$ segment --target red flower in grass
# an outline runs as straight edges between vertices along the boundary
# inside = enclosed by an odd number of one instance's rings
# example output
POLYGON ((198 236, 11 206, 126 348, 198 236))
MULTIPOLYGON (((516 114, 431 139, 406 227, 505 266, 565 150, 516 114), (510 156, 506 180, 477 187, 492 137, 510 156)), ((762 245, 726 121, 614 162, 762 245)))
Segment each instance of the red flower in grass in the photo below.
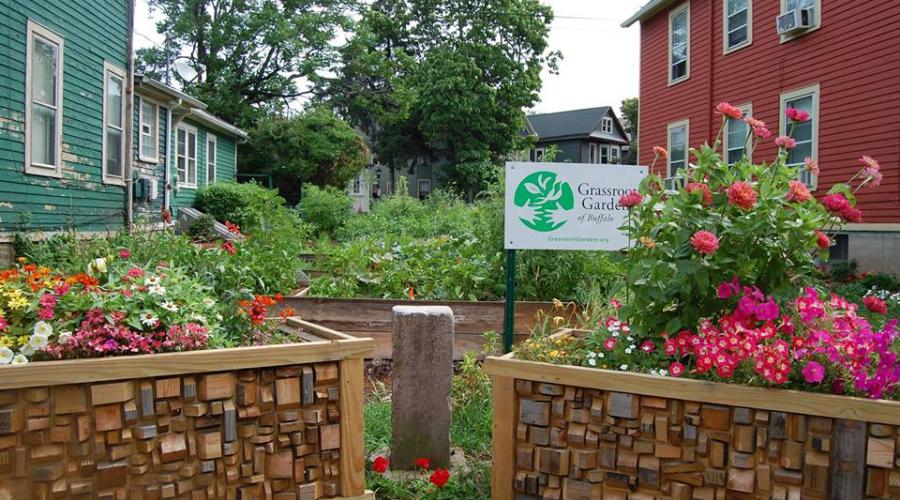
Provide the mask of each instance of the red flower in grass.
POLYGON ((126 260, 130 258, 131 254, 130 250, 128 249, 120 249, 118 253, 119 257, 124 260, 126 260))
POLYGON ((448 482, 450 478, 450 474, 449 470, 445 469, 438 469, 433 472, 429 478, 430 482, 439 488, 441 488, 448 482))
POLYGON ((237 235, 241 235, 241 230, 239 226, 229 221, 225 221, 225 225, 228 231, 233 234, 237 235))
POLYGON ((379 456, 374 459, 371 467, 373 471, 379 474, 382 474, 386 472, 389 464, 387 459, 383 456, 379 456))
POLYGON ((699 253, 709 255, 713 254, 719 249, 719 241, 715 234, 702 230, 695 233, 691 238, 691 243, 694 249, 699 253))
POLYGON ((887 314, 887 305, 885 301, 877 297, 873 296, 866 296, 863 300, 864 306, 870 311, 879 314, 887 314))
POLYGON ((415 468, 429 470, 431 465, 430 460, 430 459, 426 458, 416 458, 415 461, 415 468))
POLYGON ((237 253, 237 249, 234 244, 230 241, 226 241, 222 243, 221 248, 228 253, 232 255, 234 255, 237 253))
POLYGON ((733 205, 737 206, 744 210, 749 210, 754 206, 757 200, 757 196, 753 188, 749 183, 741 181, 733 183, 727 190, 728 201, 733 205))

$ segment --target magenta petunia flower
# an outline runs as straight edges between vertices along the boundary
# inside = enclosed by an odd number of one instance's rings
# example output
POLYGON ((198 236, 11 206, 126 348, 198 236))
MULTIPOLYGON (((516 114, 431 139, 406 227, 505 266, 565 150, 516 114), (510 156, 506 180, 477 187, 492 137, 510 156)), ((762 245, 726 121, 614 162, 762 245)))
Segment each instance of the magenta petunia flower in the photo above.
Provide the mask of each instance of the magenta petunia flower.
POLYGON ((816 384, 821 383, 824 378, 825 372, 825 368, 819 363, 815 361, 811 361, 805 365, 802 371, 804 379, 807 383, 816 384))

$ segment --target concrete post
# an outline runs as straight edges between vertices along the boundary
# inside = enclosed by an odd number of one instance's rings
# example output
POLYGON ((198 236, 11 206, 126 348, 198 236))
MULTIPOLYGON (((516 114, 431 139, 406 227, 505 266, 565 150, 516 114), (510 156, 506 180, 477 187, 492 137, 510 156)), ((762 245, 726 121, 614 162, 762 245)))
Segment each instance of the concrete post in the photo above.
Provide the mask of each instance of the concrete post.
POLYGON ((413 470, 415 458, 429 458, 433 468, 445 468, 449 466, 450 452, 450 426, 451 418, 450 399, 454 337, 454 319, 452 309, 444 306, 395 306, 392 310, 393 367, 392 392, 392 432, 391 467, 398 470, 413 470))

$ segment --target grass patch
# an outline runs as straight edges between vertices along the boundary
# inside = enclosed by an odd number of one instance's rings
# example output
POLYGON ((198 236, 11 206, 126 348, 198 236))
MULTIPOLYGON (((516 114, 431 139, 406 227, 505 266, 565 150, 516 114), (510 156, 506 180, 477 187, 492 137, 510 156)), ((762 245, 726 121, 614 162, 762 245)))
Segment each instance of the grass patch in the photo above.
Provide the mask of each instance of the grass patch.
POLYGON ((449 482, 440 490, 425 479, 406 481, 394 481, 371 471, 371 459, 373 454, 382 453, 390 447, 391 437, 391 406, 390 393, 386 390, 375 392, 368 397, 365 406, 365 446, 367 457, 367 469, 366 476, 367 488, 373 490, 379 499, 413 500, 420 499, 489 499, 491 495, 491 437, 492 413, 490 381, 481 369, 474 356, 467 356, 458 375, 454 376, 452 397, 451 445, 462 450, 466 457, 467 465, 464 471, 454 471, 449 482))

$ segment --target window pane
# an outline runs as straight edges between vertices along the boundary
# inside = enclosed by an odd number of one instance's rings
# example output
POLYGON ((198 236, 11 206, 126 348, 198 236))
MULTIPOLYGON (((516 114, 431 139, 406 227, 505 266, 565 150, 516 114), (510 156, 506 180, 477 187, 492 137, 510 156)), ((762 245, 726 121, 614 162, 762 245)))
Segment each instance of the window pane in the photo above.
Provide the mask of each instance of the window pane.
POLYGON ((106 134, 106 171, 109 176, 121 177, 123 173, 122 168, 122 132, 108 127, 106 134))
POLYGON ((788 11, 800 8, 810 8, 814 7, 815 0, 787 0, 786 7, 788 11))
POLYGON ((728 34, 728 41, 729 47, 733 47, 747 41, 747 28, 746 26, 739 29, 728 34))
POLYGON ((212 141, 207 141, 207 155, 208 163, 216 163, 216 142, 212 141))
POLYGON ((685 76, 687 72, 687 65, 686 61, 683 61, 673 66, 672 71, 672 80, 676 80, 685 76))
POLYGON ((121 78, 111 74, 108 76, 107 95, 107 124, 118 128, 122 128, 122 98, 123 82, 121 78))
POLYGON ((32 100, 56 107, 57 48, 56 46, 48 43, 41 38, 35 37, 34 39, 32 59, 32 100))
POLYGON ((178 180, 181 182, 187 182, 186 170, 185 163, 185 159, 182 155, 177 158, 177 164, 178 180))
POLYGON ((730 15, 728 22, 728 27, 729 31, 735 30, 740 27, 743 27, 747 25, 747 15, 748 13, 746 9, 745 9, 730 15))
POLYGON ((56 165, 56 143, 55 139, 56 117, 56 111, 45 107, 39 104, 34 104, 32 108, 31 139, 31 162, 49 165, 56 165))
POLYGON ((192 133, 188 133, 188 141, 187 139, 188 146, 188 157, 192 159, 196 159, 196 135, 192 133))
POLYGON ((189 158, 187 168, 187 182, 190 184, 196 184, 196 160, 189 158))
POLYGON ((812 142, 798 143, 796 147, 788 151, 788 164, 794 165, 803 163, 806 157, 812 157, 812 142))

